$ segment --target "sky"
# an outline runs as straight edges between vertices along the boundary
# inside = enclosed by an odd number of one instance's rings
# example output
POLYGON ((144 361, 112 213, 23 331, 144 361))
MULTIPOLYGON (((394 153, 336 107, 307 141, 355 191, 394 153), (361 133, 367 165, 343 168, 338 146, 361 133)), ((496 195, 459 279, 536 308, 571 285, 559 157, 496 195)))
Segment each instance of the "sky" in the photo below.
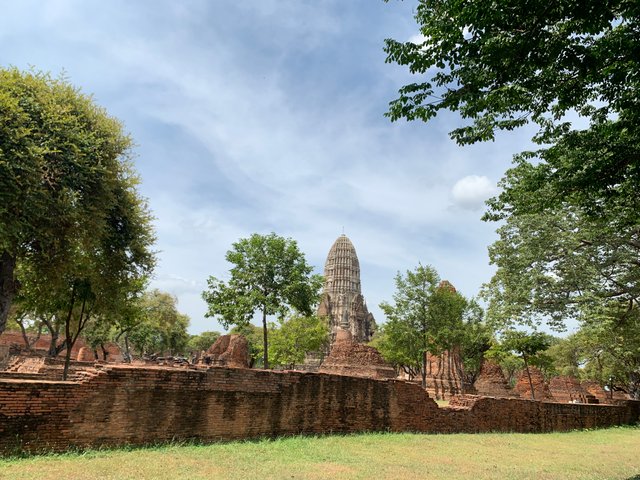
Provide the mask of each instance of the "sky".
POLYGON ((474 296, 493 273, 486 248, 496 239, 495 224, 481 222, 485 200, 498 192, 497 184, 516 153, 530 147, 531 131, 524 129, 499 135, 495 141, 460 148, 447 134, 463 122, 455 113, 444 114, 430 122, 390 122, 384 115, 401 85, 422 80, 403 67, 385 63, 384 38, 408 41, 419 37, 413 14, 417 1, 347 0, 184 0, 105 1, 101 0, 0 0, 0 66, 61 73, 120 121, 135 140, 135 168, 143 180, 139 189, 154 213, 159 262, 150 286, 176 295, 179 310, 191 317, 190 333, 222 329, 215 319, 205 317, 207 306, 200 296, 210 275, 226 280, 230 266, 224 259, 233 242, 255 233, 275 233, 295 240, 316 272, 321 274, 332 242, 343 232, 352 240, 360 261, 363 294, 378 323, 385 322, 378 303, 392 300, 395 273, 413 269, 420 263, 431 265, 466 297, 474 296))

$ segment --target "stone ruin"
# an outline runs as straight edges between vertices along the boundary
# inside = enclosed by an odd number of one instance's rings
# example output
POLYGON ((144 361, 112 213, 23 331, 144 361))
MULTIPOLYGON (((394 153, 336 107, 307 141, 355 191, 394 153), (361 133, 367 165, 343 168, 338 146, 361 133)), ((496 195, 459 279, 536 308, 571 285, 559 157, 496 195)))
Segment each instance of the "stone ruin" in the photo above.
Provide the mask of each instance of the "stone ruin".
MULTIPOLYGON (((529 366, 529 370, 531 377, 531 382, 533 385, 533 392, 536 401, 554 401, 548 385, 541 371, 537 368, 533 366, 529 366)), ((532 399, 531 388, 528 375, 525 368, 519 375, 514 389, 522 399, 532 399)))
POLYGON ((592 394, 587 391, 581 384, 579 380, 574 377, 568 376, 558 376, 551 379, 549 383, 549 388, 554 401, 564 403, 599 403, 599 400, 592 394))
MULTIPOLYGON (((485 360, 474 386, 464 385, 461 379, 461 360, 456 350, 437 356, 429 355, 427 366, 427 392, 432 398, 449 400, 451 405, 458 405, 462 396, 479 396, 499 398, 514 398, 531 399, 529 381, 525 371, 521 372, 515 388, 510 389, 498 364, 485 360)), ((23 340, 19 332, 4 332, 0 337, 0 377, 61 379, 64 365, 64 356, 53 358, 46 356, 50 339, 45 334, 29 349, 25 349, 23 340)), ((377 350, 354 340, 350 329, 338 328, 333 348, 320 367, 306 370, 348 376, 382 379, 398 378, 394 369, 385 361, 377 350)), ((546 382, 539 370, 534 367, 530 367, 536 400, 561 403, 587 403, 616 404, 629 398, 625 393, 605 391, 596 381, 581 382, 571 377, 556 377, 546 382)), ((130 365, 140 367, 162 366, 176 368, 198 369, 216 367, 251 368, 247 339, 239 335, 222 335, 207 351, 202 353, 194 364, 180 358, 146 358, 134 360, 130 365)), ((74 346, 69 372, 69 380, 76 380, 95 374, 95 369, 106 362, 102 359, 96 360, 96 353, 82 338, 74 346)), ((115 344, 106 345, 108 363, 122 363, 122 355, 115 344)))
POLYGON ((426 371, 426 388, 429 395, 438 400, 448 400, 454 396, 472 392, 470 386, 465 387, 459 373, 462 371, 462 362, 457 348, 452 350, 444 352, 440 355, 427 354, 426 371))
POLYGON ((235 334, 229 335, 221 335, 216 341, 201 357, 200 364, 215 366, 220 366, 236 368, 249 368, 250 364, 250 360, 249 349, 247 340, 244 336, 235 334))
POLYGON ((336 333, 335 341, 329 355, 324 360, 318 371, 320 373, 324 373, 378 379, 392 379, 396 377, 396 371, 383 358, 377 349, 354 341, 349 330, 338 329, 336 333))
POLYGON ((333 346, 339 329, 348 330, 356 343, 365 343, 371 340, 375 327, 375 321, 373 315, 368 311, 365 299, 361 292, 360 269, 359 262, 354 246, 348 237, 342 234, 334 243, 330 249, 325 263, 324 276, 325 280, 322 297, 317 312, 317 316, 328 318, 330 330, 330 350, 333 346))
POLYGON ((477 395, 501 398, 508 398, 519 397, 519 394, 510 387, 504 375, 501 367, 496 363, 491 361, 485 360, 482 364, 480 373, 474 384, 477 395))

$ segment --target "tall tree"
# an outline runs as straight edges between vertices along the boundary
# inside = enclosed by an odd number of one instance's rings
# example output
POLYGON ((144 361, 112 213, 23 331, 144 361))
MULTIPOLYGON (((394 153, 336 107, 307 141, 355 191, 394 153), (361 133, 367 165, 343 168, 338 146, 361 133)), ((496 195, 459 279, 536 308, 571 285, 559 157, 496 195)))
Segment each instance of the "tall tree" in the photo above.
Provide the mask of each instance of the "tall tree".
POLYGON ((88 97, 72 86, 63 78, 54 79, 47 74, 35 72, 25 73, 11 69, 0 69, 0 222, 4 226, 0 231, 0 333, 4 330, 8 309, 21 288, 31 290, 25 294, 38 304, 38 310, 66 311, 66 344, 72 343, 73 330, 81 330, 94 306, 112 306, 127 296, 128 285, 151 272, 155 258, 150 249, 154 236, 146 203, 136 192, 137 178, 129 163, 131 140, 117 120, 110 117, 88 97), (72 329, 70 322, 76 315, 77 321, 72 329))
POLYGON ((177 355, 185 352, 189 338, 187 331, 189 324, 189 317, 179 312, 177 308, 177 298, 171 294, 155 289, 144 293, 139 302, 139 319, 126 334, 128 340, 141 355, 150 354, 162 354, 177 355))
POLYGON ((544 2, 421 0, 416 15, 422 37, 416 44, 387 40, 388 61, 408 66, 412 72, 427 77, 400 89, 400 97, 391 103, 389 115, 393 120, 401 118, 429 120, 443 110, 457 111, 468 123, 450 133, 460 145, 493 139, 497 130, 510 130, 533 121, 539 128, 533 140, 542 146, 536 151, 519 154, 501 182, 502 192, 488 202, 489 210, 483 219, 507 221, 499 230, 500 238, 490 249, 491 260, 499 267, 489 286, 489 318, 504 324, 536 324, 544 320, 561 329, 566 319, 572 317, 594 328, 598 322, 633 339, 637 334, 622 325, 639 304, 640 198, 640 66, 638 61, 640 18, 637 1, 564 0, 544 2))
POLYGON ((532 121, 540 127, 534 140, 545 147, 517 156, 513 167, 502 182, 503 192, 490 203, 490 211, 485 218, 492 220, 533 213, 545 213, 549 208, 562 209, 568 206, 591 218, 605 219, 608 225, 638 229, 640 200, 636 193, 640 184, 640 67, 638 62, 640 18, 635 2, 625 0, 599 1, 558 0, 552 4, 541 1, 519 2, 481 0, 472 2, 452 0, 422 0, 415 15, 422 35, 417 43, 386 40, 387 61, 407 65, 421 80, 401 88, 399 98, 392 102, 388 115, 395 120, 399 118, 429 120, 443 110, 457 111, 469 123, 450 133, 460 145, 493 139, 497 130, 511 130, 532 121), (588 129, 577 129, 571 123, 579 116, 588 122, 588 129))
POLYGON ((562 330, 567 320, 588 321, 603 312, 620 312, 619 307, 635 308, 640 300, 640 229, 611 225, 607 220, 590 218, 576 208, 550 209, 544 214, 523 214, 510 216, 498 230, 499 238, 489 249, 490 261, 498 267, 492 279, 483 289, 483 296, 489 300, 488 317, 497 326, 524 324, 533 326, 545 321, 558 330, 562 330))
POLYGON ((313 306, 317 303, 322 282, 322 277, 318 275, 311 275, 312 267, 308 265, 296 242, 272 233, 268 235, 254 234, 233 244, 232 249, 227 252, 226 259, 233 266, 230 271, 230 280, 225 283, 212 276, 208 280, 208 290, 203 292, 203 297, 209 306, 207 317, 218 316, 226 329, 231 325, 241 325, 249 323, 257 310, 262 314, 264 368, 269 368, 268 355, 268 332, 267 317, 272 314, 284 317, 291 308, 304 315, 311 315, 313 306))
POLYGON ((535 332, 529 333, 513 330, 508 330, 504 332, 501 345, 504 350, 515 352, 523 361, 529 382, 532 400, 535 400, 535 394, 531 375, 529 367, 532 360, 541 352, 550 347, 550 340, 549 336, 541 332, 535 332))
POLYGON ((390 39, 386 40, 387 61, 408 66, 411 73, 422 76, 418 82, 401 87, 399 98, 391 103, 388 115, 394 120, 399 118, 429 120, 443 110, 457 111, 465 119, 472 119, 472 124, 455 129, 450 135, 461 144, 493 139, 496 130, 511 130, 532 121, 541 126, 544 132, 564 133, 568 127, 565 114, 575 111, 598 123, 607 118, 615 117, 637 130, 640 72, 637 35, 640 17, 635 1, 561 0, 550 3, 540 0, 525 2, 482 0, 471 2, 452 0, 421 0, 415 12, 420 34, 418 42, 400 42, 390 39))
POLYGON ((384 302, 379 305, 387 318, 380 341, 377 345, 387 360, 397 365, 404 365, 412 371, 419 370, 422 378, 422 386, 426 388, 426 369, 427 353, 440 354, 445 350, 456 345, 463 320, 463 315, 467 305, 467 300, 447 283, 442 283, 435 269, 430 266, 419 265, 414 271, 408 271, 403 275, 399 273, 395 277, 396 291, 393 296, 393 304, 384 302))

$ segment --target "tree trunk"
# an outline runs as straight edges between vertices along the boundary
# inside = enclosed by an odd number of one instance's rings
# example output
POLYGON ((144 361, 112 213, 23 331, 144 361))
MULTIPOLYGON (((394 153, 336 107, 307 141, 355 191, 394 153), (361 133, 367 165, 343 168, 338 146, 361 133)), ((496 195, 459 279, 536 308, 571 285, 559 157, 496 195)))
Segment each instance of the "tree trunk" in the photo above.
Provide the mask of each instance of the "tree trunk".
POLYGON ((48 356, 53 358, 57 357, 60 352, 66 347, 66 342, 62 342, 59 346, 58 344, 59 334, 59 330, 55 328, 52 322, 48 320, 43 320, 50 334, 51 338, 49 347, 48 356))
POLYGON ((131 357, 129 344, 128 339, 128 337, 125 333, 124 341, 125 339, 125 360, 127 363, 131 363, 131 357))
POLYGON ((269 369, 268 356, 268 341, 267 334, 268 336, 267 325, 267 320, 266 309, 263 309, 263 350, 264 348, 263 355, 263 362, 264 364, 262 368, 269 369))
POLYGON ((0 257, 0 335, 4 332, 11 305, 18 288, 18 283, 14 277, 16 262, 15 258, 10 255, 7 251, 3 251, 0 257))
POLYGON ((427 354, 426 350, 424 350, 422 355, 422 359, 421 378, 421 384, 423 389, 426 389, 427 385, 426 384, 426 376, 427 354))
POLYGON ((73 345, 74 342, 72 341, 70 337, 67 336, 66 343, 65 361, 64 365, 63 376, 63 380, 67 380, 68 374, 71 358, 71 353, 73 345))
POLYGON ((43 325, 41 322, 39 325, 37 334, 35 338, 30 339, 28 335, 25 327, 23 322, 24 316, 22 318, 16 319, 16 321, 20 327, 24 343, 28 351, 31 351, 33 346, 36 344, 40 337, 42 332, 43 325))
MULTIPOLYGON (((63 380, 67 379, 71 356, 71 352, 74 342, 72 338, 71 331, 71 322, 72 318, 73 308, 75 304, 76 288, 75 283, 72 289, 70 304, 68 313, 65 324, 65 345, 66 343, 65 361, 63 373, 63 380)), ((82 319, 83 312, 81 310, 79 325, 82 319)), ((83 306, 82 310, 84 309, 84 301, 83 306)))
POLYGON ((523 359, 529 382, 532 400, 535 400, 534 390, 531 376, 526 356, 523 356, 523 359))
POLYGON ((640 372, 631 372, 629 375, 629 394, 632 400, 640 400, 640 372))

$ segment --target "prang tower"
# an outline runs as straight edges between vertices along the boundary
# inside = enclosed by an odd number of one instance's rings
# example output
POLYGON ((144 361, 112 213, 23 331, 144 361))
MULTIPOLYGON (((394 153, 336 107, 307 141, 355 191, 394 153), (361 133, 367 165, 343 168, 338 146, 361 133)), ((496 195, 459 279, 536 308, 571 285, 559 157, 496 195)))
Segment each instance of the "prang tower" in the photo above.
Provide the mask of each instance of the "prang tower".
POLYGON ((342 234, 333 244, 327 257, 324 273, 325 281, 322 298, 318 310, 318 316, 325 316, 329 318, 331 334, 331 345, 332 347, 339 327, 350 332, 354 342, 363 343, 370 341, 375 329, 375 321, 373 316, 368 310, 361 289, 359 261, 354 247, 348 237, 342 234))

